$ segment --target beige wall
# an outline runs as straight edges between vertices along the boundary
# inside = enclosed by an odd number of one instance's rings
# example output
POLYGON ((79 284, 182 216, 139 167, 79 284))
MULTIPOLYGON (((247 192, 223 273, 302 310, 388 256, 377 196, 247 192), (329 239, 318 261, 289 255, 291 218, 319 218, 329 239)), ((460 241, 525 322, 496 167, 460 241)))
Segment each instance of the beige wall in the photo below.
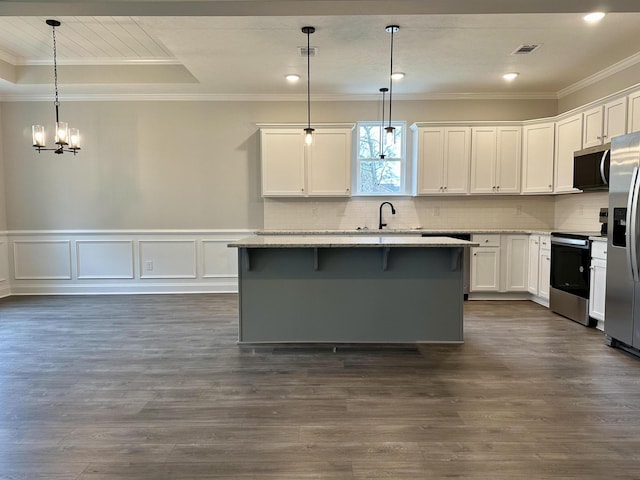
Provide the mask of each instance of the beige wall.
POLYGON ((4 170, 4 151, 6 147, 6 143, 4 140, 2 126, 4 122, 3 115, 3 105, 0 103, 0 230, 7 230, 6 210, 5 189, 6 178, 4 170))
MULTIPOLYGON (((263 228, 263 201, 260 195, 259 147, 256 123, 288 123, 305 122, 306 102, 62 102, 61 117, 82 131, 83 151, 77 156, 34 152, 31 146, 30 126, 37 122, 49 128, 53 121, 53 105, 47 102, 8 102, 1 105, 6 197, 6 227, 11 230, 56 229, 166 229, 263 228)), ((557 101, 454 100, 450 101, 404 101, 394 103, 394 117, 408 122, 446 120, 520 120, 554 115, 557 109, 557 101)), ((379 102, 313 102, 311 123, 350 122, 378 119, 379 102)))
POLYGON ((558 113, 562 113, 584 105, 636 85, 640 84, 640 64, 636 64, 624 70, 560 99, 558 103, 558 113))

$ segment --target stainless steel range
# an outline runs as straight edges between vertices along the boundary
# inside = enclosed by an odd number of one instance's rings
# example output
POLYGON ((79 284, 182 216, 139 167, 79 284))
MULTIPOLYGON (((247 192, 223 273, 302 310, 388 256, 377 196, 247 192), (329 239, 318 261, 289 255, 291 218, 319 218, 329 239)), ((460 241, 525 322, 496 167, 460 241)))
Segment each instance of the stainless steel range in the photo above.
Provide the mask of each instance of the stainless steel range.
POLYGON ((593 324, 589 316, 589 302, 591 247, 590 236, 598 236, 600 232, 574 232, 570 233, 552 232, 551 239, 551 263, 549 307, 553 311, 572 320, 588 326, 593 324))

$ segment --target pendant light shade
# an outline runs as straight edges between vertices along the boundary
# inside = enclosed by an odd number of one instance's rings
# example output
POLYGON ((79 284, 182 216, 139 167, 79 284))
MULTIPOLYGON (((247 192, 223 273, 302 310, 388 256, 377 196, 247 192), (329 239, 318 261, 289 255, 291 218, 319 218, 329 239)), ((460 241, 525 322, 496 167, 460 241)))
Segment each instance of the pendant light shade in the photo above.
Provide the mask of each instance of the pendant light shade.
POLYGON ((379 140, 379 158, 384 159, 386 155, 384 154, 385 140, 385 135, 383 135, 384 126, 385 120, 385 98, 386 92, 390 90, 384 86, 378 90, 382 93, 382 117, 381 115, 382 120, 380 125, 379 140))
POLYGON ((314 137, 314 130, 311 126, 310 119, 310 35, 315 32, 315 28, 311 26, 306 26, 302 28, 302 33, 307 34, 307 121, 308 119, 307 126, 304 130, 305 134, 305 144, 310 145, 313 143, 314 137))
POLYGON ((392 110, 393 74, 394 73, 393 68, 394 34, 398 32, 400 28, 398 25, 390 25, 385 28, 386 33, 390 33, 390 61, 389 84, 389 118, 388 125, 385 129, 386 135, 386 144, 390 145, 395 143, 395 129, 392 125, 392 110))
POLYGON ((32 142, 33 146, 39 153, 44 150, 48 151, 52 151, 57 154, 61 154, 65 152, 71 152, 75 155, 80 149, 80 134, 78 128, 69 128, 68 123, 59 120, 59 106, 57 60, 57 56, 56 33, 55 28, 62 24, 58 20, 48 19, 45 23, 52 27, 53 49, 54 82, 55 94, 55 132, 54 141, 57 146, 56 148, 46 148, 46 139, 44 126, 40 125, 32 125, 32 142))

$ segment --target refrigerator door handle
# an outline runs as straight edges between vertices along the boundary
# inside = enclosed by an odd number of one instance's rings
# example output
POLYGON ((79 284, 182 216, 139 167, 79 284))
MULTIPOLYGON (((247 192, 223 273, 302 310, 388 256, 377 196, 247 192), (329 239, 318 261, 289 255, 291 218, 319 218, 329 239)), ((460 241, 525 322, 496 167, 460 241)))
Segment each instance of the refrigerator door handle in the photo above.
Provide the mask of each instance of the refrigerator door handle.
POLYGON ((601 178, 604 184, 608 186, 608 182, 605 175, 605 160, 609 153, 609 150, 605 150, 603 153, 600 164, 600 172, 601 178))
POLYGON ((630 190, 628 195, 626 219, 626 223, 627 227, 626 232, 626 251, 627 263, 630 269, 631 277, 632 281, 637 282, 639 278, 637 258, 637 246, 636 242, 637 234, 637 212, 638 196, 640 185, 638 181, 638 167, 636 166, 633 170, 631 178, 630 190))

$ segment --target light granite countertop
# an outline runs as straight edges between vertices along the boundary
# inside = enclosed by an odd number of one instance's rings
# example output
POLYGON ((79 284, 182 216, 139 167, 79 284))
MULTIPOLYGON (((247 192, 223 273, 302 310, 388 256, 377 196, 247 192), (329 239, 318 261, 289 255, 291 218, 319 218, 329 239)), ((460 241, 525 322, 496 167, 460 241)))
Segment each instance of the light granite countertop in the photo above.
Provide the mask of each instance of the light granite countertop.
POLYGON ((440 237, 424 237, 408 235, 378 236, 364 236, 358 235, 354 236, 344 235, 271 235, 248 237, 229 243, 227 247, 236 248, 326 248, 349 247, 467 247, 479 246, 478 243, 455 239, 444 236, 440 237))
POLYGON ((607 242, 607 237, 605 236, 591 236, 590 235, 589 240, 601 242, 607 242))

